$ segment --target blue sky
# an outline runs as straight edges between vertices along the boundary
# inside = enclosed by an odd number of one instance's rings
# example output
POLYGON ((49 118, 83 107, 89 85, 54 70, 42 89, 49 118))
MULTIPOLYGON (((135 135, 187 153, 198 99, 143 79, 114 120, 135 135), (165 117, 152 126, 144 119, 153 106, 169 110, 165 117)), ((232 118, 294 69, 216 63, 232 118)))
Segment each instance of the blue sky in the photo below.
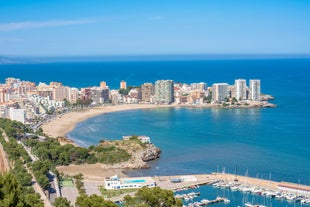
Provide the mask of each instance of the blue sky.
POLYGON ((0 0, 0 56, 56 56, 95 55, 140 55, 163 54, 310 54, 310 0, 304 0, 217 0, 158 0, 154 1, 118 0, 84 1, 76 0, 47 0, 43 1, 17 0, 0 0))

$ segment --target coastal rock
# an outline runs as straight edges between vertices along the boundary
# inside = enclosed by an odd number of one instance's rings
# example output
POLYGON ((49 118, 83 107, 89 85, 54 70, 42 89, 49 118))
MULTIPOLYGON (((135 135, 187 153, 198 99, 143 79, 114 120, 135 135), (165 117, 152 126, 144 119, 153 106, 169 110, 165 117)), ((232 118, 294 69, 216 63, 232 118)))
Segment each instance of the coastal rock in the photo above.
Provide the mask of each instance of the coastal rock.
POLYGON ((274 97, 270 95, 261 95, 261 101, 275 100, 274 99, 274 97))
POLYGON ((152 144, 149 144, 142 154, 142 155, 141 159, 145 162, 157 159, 160 157, 161 151, 160 149, 156 147, 152 144))

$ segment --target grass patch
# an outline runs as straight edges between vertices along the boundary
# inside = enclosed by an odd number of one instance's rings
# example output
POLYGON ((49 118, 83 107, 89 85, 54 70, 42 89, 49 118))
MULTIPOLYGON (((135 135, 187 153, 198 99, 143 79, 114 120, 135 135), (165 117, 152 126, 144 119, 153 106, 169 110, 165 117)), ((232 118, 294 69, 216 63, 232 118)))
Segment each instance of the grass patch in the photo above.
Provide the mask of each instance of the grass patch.
POLYGON ((74 187, 72 179, 65 179, 60 181, 60 185, 64 187, 74 187))
POLYGON ((129 154, 126 150, 119 148, 115 146, 98 146, 94 148, 94 155, 98 160, 100 163, 109 164, 114 164, 122 162, 127 161, 131 158, 131 154, 129 154))
POLYGON ((108 190, 102 187, 101 186, 100 191, 104 198, 110 198, 120 196, 120 195, 127 194, 132 192, 136 192, 138 190, 137 188, 123 189, 108 190))

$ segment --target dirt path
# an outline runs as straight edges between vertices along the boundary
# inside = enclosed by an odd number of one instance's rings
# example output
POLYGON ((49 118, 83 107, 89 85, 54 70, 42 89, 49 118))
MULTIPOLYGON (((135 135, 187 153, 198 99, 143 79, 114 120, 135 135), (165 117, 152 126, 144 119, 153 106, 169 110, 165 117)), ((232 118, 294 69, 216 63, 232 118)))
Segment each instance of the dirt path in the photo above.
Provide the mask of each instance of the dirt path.
MULTIPOLYGON (((0 173, 8 172, 10 168, 9 160, 8 159, 6 154, 1 143, 0 144, 0 173)), ((0 129, 2 131, 2 135, 7 143, 8 139, 8 138, 6 134, 3 129, 0 129)))

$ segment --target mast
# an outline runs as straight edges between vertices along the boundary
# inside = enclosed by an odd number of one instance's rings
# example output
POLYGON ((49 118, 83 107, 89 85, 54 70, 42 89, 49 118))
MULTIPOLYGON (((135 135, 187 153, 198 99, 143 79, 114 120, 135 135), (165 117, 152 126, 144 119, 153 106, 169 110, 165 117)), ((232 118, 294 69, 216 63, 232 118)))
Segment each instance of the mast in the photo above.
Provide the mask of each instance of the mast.
POLYGON ((235 166, 235 180, 233 181, 238 181, 237 176, 237 163, 235 166))

